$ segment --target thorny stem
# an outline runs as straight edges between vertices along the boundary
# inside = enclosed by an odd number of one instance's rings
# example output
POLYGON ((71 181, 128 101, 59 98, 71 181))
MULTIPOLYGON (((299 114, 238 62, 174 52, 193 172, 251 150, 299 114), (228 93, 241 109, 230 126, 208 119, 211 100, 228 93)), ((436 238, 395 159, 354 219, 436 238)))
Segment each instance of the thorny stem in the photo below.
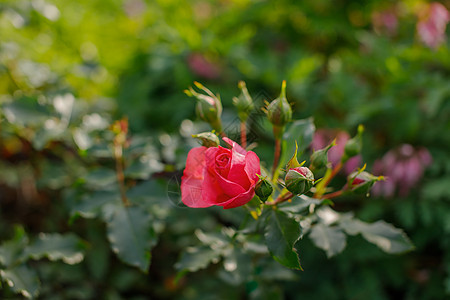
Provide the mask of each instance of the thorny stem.
POLYGON ((275 139, 275 143, 274 160, 272 170, 272 178, 273 178, 276 172, 276 170, 278 166, 280 156, 281 148, 281 140, 278 138, 275 139))
MULTIPOLYGON (((335 166, 330 174, 325 180, 323 184, 323 189, 325 189, 331 181, 338 173, 342 168, 343 166, 342 160, 340 163, 335 166)), ((317 191, 314 195, 314 198, 317 198, 318 194, 317 191)))
POLYGON ((245 149, 247 145, 246 134, 246 123, 245 121, 241 121, 240 126, 241 142, 241 146, 245 149))
POLYGON ((122 147, 123 146, 116 142, 114 144, 114 153, 116 164, 116 173, 120 191, 122 201, 125 206, 129 206, 131 204, 130 203, 126 195, 125 183, 124 182, 125 176, 124 178, 123 157, 123 151, 122 147))

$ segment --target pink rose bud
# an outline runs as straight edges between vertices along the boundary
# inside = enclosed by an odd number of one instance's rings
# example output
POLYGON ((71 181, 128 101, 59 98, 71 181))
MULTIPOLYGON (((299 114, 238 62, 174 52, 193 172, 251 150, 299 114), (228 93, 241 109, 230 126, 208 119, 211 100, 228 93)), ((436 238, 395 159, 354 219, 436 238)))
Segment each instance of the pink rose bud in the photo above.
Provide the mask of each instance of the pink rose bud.
POLYGON ((220 146, 207 148, 202 146, 202 147, 193 148, 188 154, 186 165, 182 178, 181 187, 181 194, 182 202, 186 205, 193 208, 198 208, 214 206, 221 206, 225 209, 233 208, 244 205, 250 201, 255 194, 254 188, 258 180, 258 174, 260 174, 260 161, 257 155, 251 151, 246 151, 239 145, 233 141, 227 138, 222 139, 231 146, 231 150, 220 146))
POLYGON ((376 182, 382 180, 384 180, 383 176, 375 176, 367 172, 363 171, 359 171, 353 173, 349 175, 348 179, 349 185, 348 183, 349 189, 351 192, 358 194, 367 194, 375 183, 376 182))
POLYGON ((292 193, 296 195, 299 194, 303 194, 309 191, 312 187, 314 183, 314 175, 309 168, 305 167, 295 167, 297 168, 289 169, 286 175, 285 180, 286 188, 292 193))

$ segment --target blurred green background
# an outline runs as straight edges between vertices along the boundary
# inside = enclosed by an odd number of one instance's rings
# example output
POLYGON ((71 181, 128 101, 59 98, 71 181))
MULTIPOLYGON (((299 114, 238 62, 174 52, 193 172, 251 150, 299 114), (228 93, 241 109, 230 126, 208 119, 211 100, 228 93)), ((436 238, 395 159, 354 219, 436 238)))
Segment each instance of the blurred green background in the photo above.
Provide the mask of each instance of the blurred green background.
MULTIPOLYGON (((0 103, 1 107, 0 140, 0 240, 12 239, 14 226, 22 227, 31 236, 44 232, 74 232, 92 245, 81 264, 68 266, 58 262, 43 261, 31 262, 29 267, 37 272, 41 281, 40 294, 42 299, 212 299, 221 298, 254 299, 443 299, 450 296, 450 58, 447 29, 449 1, 431 2, 411 0, 397 1, 316 0, 312 1, 218 0, 205 1, 151 0, 1 0, 0 5, 0 103), (351 210, 364 221, 383 219, 404 229, 416 247, 415 251, 401 256, 390 256, 357 238, 351 238, 345 251, 330 260, 308 240, 302 241, 300 257, 305 271, 294 273, 269 264, 257 270, 258 280, 249 277, 232 280, 222 274, 216 265, 186 276, 176 285, 172 282, 177 272, 173 266, 184 247, 195 243, 194 228, 219 228, 223 224, 239 225, 239 215, 228 211, 179 209, 168 203, 167 182, 179 175, 187 152, 194 143, 185 137, 206 126, 196 119, 193 100, 182 93, 195 80, 220 94, 224 107, 224 125, 231 129, 236 118, 231 99, 239 93, 237 84, 242 79, 259 106, 278 95, 281 81, 287 79, 287 94, 296 118, 313 117, 316 128, 348 131, 353 136, 359 123, 365 125, 363 157, 370 170, 390 150, 396 159, 381 171, 395 177, 395 167, 400 173, 392 192, 379 192, 377 197, 344 199, 336 204, 336 209, 351 210), (161 185, 140 192, 143 197, 157 197, 153 211, 164 225, 147 275, 120 263, 108 247, 103 223, 95 219, 67 221, 74 211, 71 200, 92 177, 92 171, 112 163, 101 152, 112 139, 107 129, 112 120, 128 117, 131 133, 144 141, 130 151, 130 157, 144 157, 155 162, 150 169, 137 169, 129 175, 138 183, 157 182, 161 185), (418 154, 421 149, 428 152, 433 161, 428 166, 418 154), (406 144, 413 148, 405 153, 398 149, 406 144), (430 31, 419 31, 421 22, 430 31)), ((263 131, 266 125, 263 121, 252 128, 253 140, 260 144, 258 156, 271 159, 272 135, 263 131)), ((98 173, 93 184, 107 186, 109 173, 98 173)), ((1 292, 4 299, 20 298, 4 283, 1 292)))

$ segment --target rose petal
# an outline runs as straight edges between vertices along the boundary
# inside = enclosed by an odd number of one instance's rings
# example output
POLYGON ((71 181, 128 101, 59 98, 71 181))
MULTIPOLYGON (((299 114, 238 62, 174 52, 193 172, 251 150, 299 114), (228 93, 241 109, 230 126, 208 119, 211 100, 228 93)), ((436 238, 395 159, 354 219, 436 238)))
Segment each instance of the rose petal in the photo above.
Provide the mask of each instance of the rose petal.
POLYGON ((255 184, 258 180, 258 176, 255 174, 261 174, 260 169, 260 161, 258 156, 253 151, 249 151, 246 155, 245 160, 245 165, 244 169, 248 177, 252 182, 250 182, 251 185, 255 184))
POLYGON ((255 193, 253 188, 251 188, 244 193, 243 193, 225 202, 216 205, 223 206, 224 209, 228 209, 238 207, 244 205, 250 201, 253 197, 255 193))
POLYGON ((245 149, 243 148, 237 143, 230 139, 226 137, 225 137, 221 139, 223 139, 223 140, 234 149, 236 149, 237 152, 242 154, 245 155, 246 153, 245 149))
POLYGON ((205 157, 206 147, 198 147, 190 150, 187 159, 186 163, 186 167, 183 173, 181 185, 181 192, 182 202, 186 205, 190 207, 207 207, 212 205, 204 202, 202 196, 202 192, 203 172, 205 165, 205 157))
POLYGON ((250 186, 250 181, 246 172, 245 171, 246 159, 246 155, 244 154, 239 153, 237 148, 233 147, 231 151, 232 151, 232 157, 230 170, 227 179, 238 184, 243 187, 243 191, 247 190, 250 186))

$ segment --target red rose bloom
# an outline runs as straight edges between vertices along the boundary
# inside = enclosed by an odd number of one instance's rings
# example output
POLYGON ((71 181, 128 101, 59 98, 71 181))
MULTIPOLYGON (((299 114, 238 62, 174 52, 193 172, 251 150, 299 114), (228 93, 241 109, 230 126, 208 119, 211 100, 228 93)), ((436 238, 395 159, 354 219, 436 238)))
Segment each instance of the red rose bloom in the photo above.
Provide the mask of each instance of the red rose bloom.
POLYGON ((216 147, 201 147, 193 148, 188 154, 186 165, 182 178, 181 187, 181 195, 183 203, 188 206, 194 208, 209 207, 214 205, 221 206, 225 209, 233 208, 244 205, 252 199, 254 195, 254 187, 258 179, 257 173, 260 174, 260 161, 257 155, 251 151, 246 151, 239 145, 233 141, 227 138, 222 139, 231 146, 231 150, 220 146, 216 147))

